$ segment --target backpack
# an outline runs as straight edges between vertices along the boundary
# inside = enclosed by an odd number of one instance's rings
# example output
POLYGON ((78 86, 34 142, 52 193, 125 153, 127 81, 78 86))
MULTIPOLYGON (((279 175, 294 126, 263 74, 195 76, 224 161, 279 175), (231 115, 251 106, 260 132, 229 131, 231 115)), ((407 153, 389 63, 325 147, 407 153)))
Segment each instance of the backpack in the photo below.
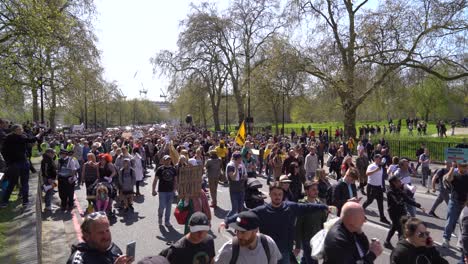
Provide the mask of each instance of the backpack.
MULTIPOLYGON (((232 258, 231 256, 230 264, 235 264, 237 261, 239 255, 240 247, 239 242, 237 237, 233 237, 232 242, 232 258)), ((268 264, 271 258, 270 251, 267 239, 265 235, 261 234, 260 235, 260 240, 268 260, 267 262, 268 264)))

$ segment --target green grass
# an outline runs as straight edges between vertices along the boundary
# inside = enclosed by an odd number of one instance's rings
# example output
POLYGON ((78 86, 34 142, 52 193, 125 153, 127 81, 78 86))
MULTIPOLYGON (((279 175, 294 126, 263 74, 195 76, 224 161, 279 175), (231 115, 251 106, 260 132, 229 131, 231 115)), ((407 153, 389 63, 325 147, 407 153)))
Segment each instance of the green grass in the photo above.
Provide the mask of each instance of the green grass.
POLYGON ((13 219, 20 214, 20 209, 17 207, 20 203, 18 195, 18 189, 15 189, 10 197, 10 204, 5 208, 0 210, 0 260, 4 259, 7 256, 3 255, 8 252, 8 248, 16 245, 6 244, 8 231, 10 231, 13 219))

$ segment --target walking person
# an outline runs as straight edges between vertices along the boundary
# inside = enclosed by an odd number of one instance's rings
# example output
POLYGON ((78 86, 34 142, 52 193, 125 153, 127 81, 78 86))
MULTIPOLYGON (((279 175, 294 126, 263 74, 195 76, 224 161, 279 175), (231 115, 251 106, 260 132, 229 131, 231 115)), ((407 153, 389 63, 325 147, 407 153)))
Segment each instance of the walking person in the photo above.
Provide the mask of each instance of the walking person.
POLYGON ((424 153, 419 156, 419 162, 421 163, 422 175, 422 184, 424 187, 428 187, 427 192, 428 193, 429 193, 429 189, 428 185, 426 185, 427 180, 429 179, 430 182, 430 173, 431 175, 430 166, 430 162, 431 162, 428 148, 424 148, 424 153))
POLYGON ((226 216, 227 218, 233 215, 241 212, 244 208, 245 192, 247 177, 247 172, 243 164, 241 154, 238 152, 234 152, 231 161, 227 164, 226 169, 226 174, 228 179, 229 185, 229 190, 231 205, 231 209, 226 216))
POLYGON ((29 202, 29 172, 31 164, 27 161, 27 145, 35 142, 42 136, 43 132, 41 132, 34 137, 29 138, 24 135, 22 126, 17 124, 11 127, 11 131, 4 140, 2 148, 2 154, 8 168, 5 175, 9 182, 6 192, 4 193, 0 208, 4 208, 8 205, 11 194, 20 180, 21 184, 20 192, 21 192, 23 206, 27 206, 29 202))
POLYGON ((318 169, 318 155, 316 154, 316 150, 315 146, 311 146, 309 149, 309 154, 306 155, 304 167, 306 172, 306 180, 311 180, 314 178, 316 170, 318 169))
POLYGON ((211 150, 213 151, 210 151, 210 158, 206 161, 205 165, 206 173, 208 179, 208 183, 210 192, 211 199, 211 203, 210 207, 216 208, 217 206, 217 189, 221 173, 222 162, 220 158, 218 158, 217 153, 215 150, 211 150))
POLYGON ((403 231, 401 225, 401 218, 407 215, 405 204, 411 204, 411 205, 421 209, 424 213, 425 209, 420 206, 422 205, 409 198, 406 194, 404 190, 401 182, 397 176, 393 176, 389 178, 390 189, 387 193, 388 212, 392 222, 391 227, 387 235, 384 245, 387 249, 393 250, 393 246, 391 243, 391 239, 396 231, 398 234, 399 241, 403 235, 403 231))
POLYGON ((383 169, 380 164, 381 164, 381 155, 377 153, 374 157, 374 162, 369 165, 367 169, 366 174, 368 176, 367 195, 367 200, 364 202, 363 207, 364 209, 368 206, 375 200, 377 200, 378 209, 381 223, 390 224, 390 222, 386 218, 384 213, 383 200, 383 194, 384 190, 382 185, 383 169))
POLYGON ((171 158, 168 154, 162 157, 162 166, 158 167, 156 171, 155 176, 152 187, 152 193, 155 197, 159 192, 158 224, 162 226, 163 214, 164 214, 165 225, 169 227, 173 226, 170 224, 171 208, 172 202, 174 198, 177 182, 177 173, 176 169, 172 166, 171 162, 171 158), (158 186, 158 190, 156 192, 156 186, 158 186))
MULTIPOLYGON (((414 194, 415 188, 412 184, 412 176, 416 176, 415 175, 414 171, 410 168, 409 162, 407 159, 403 158, 399 160, 399 168, 395 171, 393 175, 398 177, 400 180, 408 197, 414 200, 414 194)), ((416 213, 416 211, 415 207, 407 203, 406 208, 409 214, 413 217, 415 217, 416 213)))
POLYGON ((140 186, 143 180, 144 176, 144 170, 143 161, 144 161, 141 155, 140 154, 140 148, 134 148, 133 151, 133 158, 132 162, 135 175, 136 182, 135 187, 136 185, 136 196, 141 196, 140 190, 140 186))
MULTIPOLYGON (((318 264, 317 260, 311 258, 311 250, 310 241, 313 236, 323 228, 323 224, 327 221, 327 213, 324 211, 317 211, 310 213, 298 217, 295 230, 296 231, 295 244, 295 255, 298 255, 300 250, 303 250, 302 258, 300 263, 309 264, 318 264)), ((304 186, 306 197, 300 200, 299 203, 303 203, 322 204, 318 198, 318 181, 306 181, 304 186)))
POLYGON ((367 195, 364 188, 367 184, 367 176, 366 174, 367 168, 369 164, 369 160, 367 156, 365 154, 365 150, 366 149, 362 148, 358 150, 358 156, 356 159, 356 168, 358 169, 359 175, 359 189, 363 195, 367 195))
POLYGON ((444 168, 438 169, 435 173, 432 179, 432 192, 436 193, 436 187, 437 183, 439 186, 439 193, 430 210, 428 214, 433 217, 438 218, 439 218, 436 214, 435 212, 437 208, 441 203, 445 201, 446 204, 448 205, 450 197, 450 191, 444 186, 443 179, 444 175, 447 174, 450 169, 452 165, 451 162, 445 161, 445 163, 446 167, 444 168))
POLYGON ((333 191, 332 196, 333 205, 337 207, 338 211, 337 212, 338 217, 344 204, 348 201, 353 198, 357 199, 357 190, 355 182, 358 178, 358 173, 357 168, 351 167, 344 173, 344 177, 338 182, 336 186, 333 187, 333 191))
POLYGON ((236 232, 236 236, 222 246, 215 259, 215 263, 220 264, 236 263, 239 264, 262 263, 271 264, 277 264, 281 258, 281 254, 276 244, 270 236, 259 233, 260 220, 254 212, 250 211, 245 211, 240 213, 239 214, 235 223, 230 225, 236 232))
MULTIPOLYGON (((81 185, 85 184, 86 192, 87 197, 89 197, 93 195, 92 185, 93 187, 95 183, 99 178, 99 163, 96 162, 96 158, 94 154, 90 152, 90 153, 87 154, 87 161, 83 164, 82 168, 82 172, 80 180, 81 185)), ((87 198, 88 201, 88 209, 92 203, 91 199, 87 198)))
POLYGON ((133 205, 134 186, 135 186, 137 181, 136 176, 136 172, 131 166, 131 160, 126 157, 123 161, 123 166, 120 170, 118 176, 118 180, 124 204, 124 210, 126 213, 129 209, 134 210, 133 205))
POLYGON ((448 173, 444 176, 444 180, 445 180, 452 186, 452 190, 448 206, 446 226, 445 227, 443 236, 444 238, 443 247, 450 247, 450 239, 465 203, 467 201, 468 189, 468 163, 461 163, 457 165, 456 162, 454 162, 448 173))

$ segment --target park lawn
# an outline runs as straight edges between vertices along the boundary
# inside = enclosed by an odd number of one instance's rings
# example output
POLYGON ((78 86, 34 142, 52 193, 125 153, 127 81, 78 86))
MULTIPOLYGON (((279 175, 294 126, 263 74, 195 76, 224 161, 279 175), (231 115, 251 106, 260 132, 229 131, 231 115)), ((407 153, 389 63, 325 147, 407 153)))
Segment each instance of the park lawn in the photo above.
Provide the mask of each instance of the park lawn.
MULTIPOLYGON (((11 252, 16 245, 8 244, 6 243, 8 234, 12 226, 12 222, 14 218, 20 214, 20 209, 18 206, 21 202, 18 198, 18 190, 16 187, 15 189, 10 197, 10 203, 7 208, 1 209, 0 220, 0 260, 4 259, 7 252, 11 252)), ((16 240, 11 240, 14 241, 16 240)))

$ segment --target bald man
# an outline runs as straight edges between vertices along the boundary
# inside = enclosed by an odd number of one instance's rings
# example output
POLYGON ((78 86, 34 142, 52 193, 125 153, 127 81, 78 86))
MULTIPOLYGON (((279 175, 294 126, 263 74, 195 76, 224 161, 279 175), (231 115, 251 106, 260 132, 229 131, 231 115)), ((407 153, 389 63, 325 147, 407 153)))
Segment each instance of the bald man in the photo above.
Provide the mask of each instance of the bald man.
POLYGON ((382 253, 383 249, 379 241, 375 241, 370 243, 362 230, 365 221, 365 212, 362 206, 356 202, 348 202, 343 205, 340 219, 328 232, 325 241, 324 250, 325 248, 324 260, 324 264, 348 264, 363 263, 368 264, 373 263, 376 258, 382 253), (340 254, 336 254, 336 252, 340 252, 340 254))

